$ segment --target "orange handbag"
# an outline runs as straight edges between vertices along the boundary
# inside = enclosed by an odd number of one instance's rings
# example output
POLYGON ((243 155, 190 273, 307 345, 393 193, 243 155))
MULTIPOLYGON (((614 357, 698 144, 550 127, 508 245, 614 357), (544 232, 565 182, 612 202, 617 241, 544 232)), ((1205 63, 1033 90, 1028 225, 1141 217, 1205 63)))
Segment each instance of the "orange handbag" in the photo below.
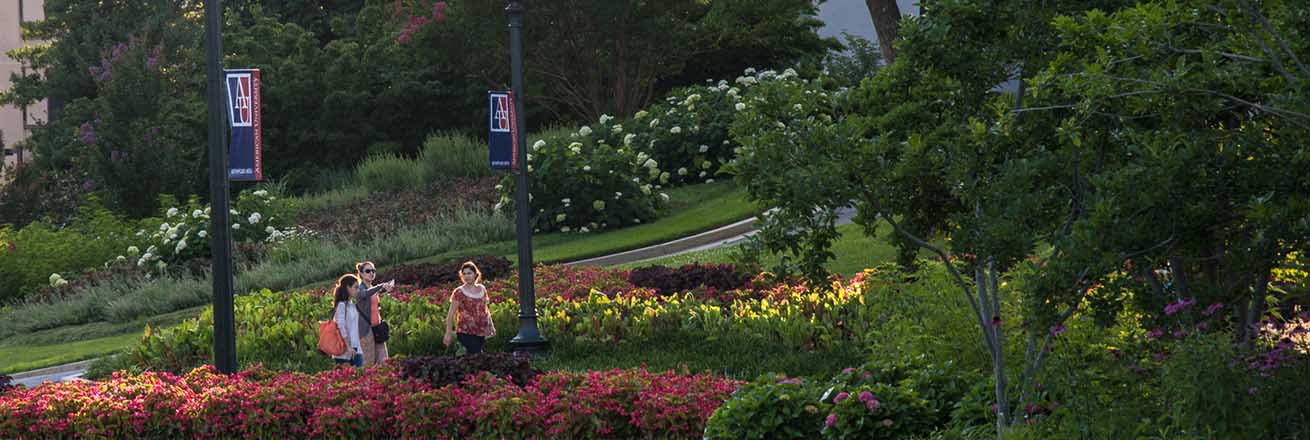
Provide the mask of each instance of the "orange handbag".
POLYGON ((318 349, 322 352, 330 356, 340 356, 346 353, 347 349, 346 343, 337 326, 334 320, 319 321, 319 332, 318 349))

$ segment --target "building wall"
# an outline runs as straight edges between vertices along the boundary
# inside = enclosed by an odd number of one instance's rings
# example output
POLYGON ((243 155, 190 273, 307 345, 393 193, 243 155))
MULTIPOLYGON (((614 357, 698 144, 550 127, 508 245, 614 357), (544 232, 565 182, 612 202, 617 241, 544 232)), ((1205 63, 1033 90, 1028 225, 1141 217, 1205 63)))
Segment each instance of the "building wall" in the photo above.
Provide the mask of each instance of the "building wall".
MULTIPOLYGON (((9 89, 11 74, 21 74, 23 67, 19 62, 8 57, 7 52, 14 49, 40 42, 24 41, 21 34, 20 21, 34 21, 44 19, 43 0, 0 0, 0 90, 9 89)), ((14 146, 29 135, 28 127, 46 120, 47 114, 47 104, 43 101, 26 107, 26 120, 24 114, 24 109, 14 106, 0 106, 0 136, 3 140, 4 166, 0 168, 0 182, 7 181, 9 172, 19 159, 20 153, 14 146)), ((23 161, 31 161, 30 152, 22 151, 23 161)))

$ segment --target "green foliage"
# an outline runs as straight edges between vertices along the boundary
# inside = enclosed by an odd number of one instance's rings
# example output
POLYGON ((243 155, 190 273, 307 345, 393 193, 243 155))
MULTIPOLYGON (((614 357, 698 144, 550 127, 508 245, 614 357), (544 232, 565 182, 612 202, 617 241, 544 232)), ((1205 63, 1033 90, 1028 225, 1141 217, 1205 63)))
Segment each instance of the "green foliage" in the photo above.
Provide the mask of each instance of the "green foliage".
POLYGON ((356 180, 365 188, 371 192, 384 193, 422 185, 426 181, 427 171, 424 167, 424 163, 399 156, 388 154, 381 154, 369 157, 356 168, 356 180))
POLYGON ((839 86, 854 86, 860 84, 864 78, 874 77, 882 60, 881 52, 876 43, 864 38, 854 35, 843 33, 842 39, 846 42, 844 50, 829 52, 822 61, 823 75, 825 80, 830 81, 839 86))
POLYGON ((478 177, 492 174, 485 142, 466 136, 451 133, 430 135, 424 142, 422 151, 419 160, 425 164, 425 171, 430 181, 446 181, 462 177, 478 177))
POLYGON ((752 439, 773 438, 896 439, 926 434, 945 423, 947 414, 941 409, 954 407, 963 395, 963 380, 955 376, 948 366, 941 367, 914 361, 893 367, 880 367, 870 364, 861 369, 850 368, 828 381, 789 379, 784 376, 767 375, 743 387, 711 416, 706 432, 706 438, 741 438, 752 439))
POLYGON ((770 253, 783 255, 779 265, 773 269, 780 273, 798 271, 817 281, 825 278, 827 273, 823 265, 834 256, 829 249, 837 237, 835 208, 848 205, 858 191, 858 177, 846 171, 837 159, 847 152, 861 137, 861 126, 842 117, 839 107, 845 93, 827 91, 814 82, 796 80, 786 73, 774 81, 770 71, 760 75, 765 80, 752 88, 745 101, 737 106, 741 111, 732 127, 733 136, 741 143, 741 156, 728 168, 747 188, 754 201, 775 208, 763 217, 759 242, 770 253))
POLYGON ((73 277, 87 270, 95 269, 115 255, 131 241, 131 224, 101 206, 95 198, 91 197, 84 201, 72 223, 62 227, 38 221, 16 231, 7 226, 0 227, 0 277, 6 281, 0 284, 0 302, 15 302, 33 295, 44 287, 58 287, 52 274, 58 274, 60 279, 73 277))
MULTIPOLYGON (((808 0, 737 0, 715 1, 683 0, 643 3, 590 0, 575 4, 548 2, 532 5, 524 17, 524 29, 532 29, 531 38, 524 37, 525 70, 540 73, 538 81, 530 81, 526 96, 540 97, 543 104, 579 119, 594 120, 604 114, 626 116, 650 105, 667 90, 733 74, 751 66, 786 66, 807 55, 821 54, 836 45, 835 41, 819 38, 815 32, 823 24, 815 18, 817 7, 808 0), (577 48, 598 48, 602 50, 581 50, 577 48)), ((451 59, 453 54, 494 54, 450 61, 468 66, 461 69, 498 82, 508 77, 507 40, 503 35, 504 5, 493 2, 451 2, 445 22, 428 26, 413 34, 413 49, 434 59, 451 59)), ((423 4, 407 2, 416 15, 423 4)), ((529 106, 528 121, 533 121, 533 109, 529 106)))

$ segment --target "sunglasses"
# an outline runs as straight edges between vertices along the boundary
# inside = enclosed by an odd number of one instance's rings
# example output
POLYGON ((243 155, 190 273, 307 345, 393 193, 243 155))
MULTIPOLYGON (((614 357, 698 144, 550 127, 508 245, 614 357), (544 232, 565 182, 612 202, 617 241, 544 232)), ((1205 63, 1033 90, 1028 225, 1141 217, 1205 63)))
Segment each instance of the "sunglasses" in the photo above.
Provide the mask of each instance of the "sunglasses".
POLYGON ((363 270, 363 273, 368 273, 370 274, 375 273, 375 270, 373 269, 367 269, 363 270))

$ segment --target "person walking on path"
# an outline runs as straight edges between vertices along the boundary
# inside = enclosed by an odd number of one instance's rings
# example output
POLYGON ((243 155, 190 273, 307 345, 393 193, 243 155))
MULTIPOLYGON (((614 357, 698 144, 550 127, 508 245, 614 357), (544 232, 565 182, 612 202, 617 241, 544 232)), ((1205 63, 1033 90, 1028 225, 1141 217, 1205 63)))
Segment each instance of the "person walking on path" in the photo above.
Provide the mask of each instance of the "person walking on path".
POLYGON ((355 303, 361 318, 358 324, 362 345, 363 361, 364 365, 374 365, 384 363, 388 358, 386 339, 389 335, 389 328, 381 319, 379 311, 378 299, 375 295, 380 291, 389 291, 394 288, 394 280, 374 286, 371 285, 376 277, 376 271, 375 264, 369 260, 355 264, 360 284, 360 293, 355 303))
POLYGON ((453 332, 457 334, 458 339, 468 355, 482 352, 486 339, 495 336, 496 331, 489 309, 489 296, 485 287, 482 283, 482 275, 476 264, 470 261, 462 264, 459 275, 463 284, 454 289, 450 297, 450 305, 446 322, 443 343, 447 346, 451 345, 453 332))
POLYGON ((346 351, 342 354, 333 357, 337 365, 348 364, 358 367, 363 366, 363 361, 358 323, 360 319, 358 311, 351 303, 352 299, 357 297, 360 291, 357 278, 348 274, 341 277, 335 286, 334 301, 334 319, 338 329, 347 346, 346 351))

